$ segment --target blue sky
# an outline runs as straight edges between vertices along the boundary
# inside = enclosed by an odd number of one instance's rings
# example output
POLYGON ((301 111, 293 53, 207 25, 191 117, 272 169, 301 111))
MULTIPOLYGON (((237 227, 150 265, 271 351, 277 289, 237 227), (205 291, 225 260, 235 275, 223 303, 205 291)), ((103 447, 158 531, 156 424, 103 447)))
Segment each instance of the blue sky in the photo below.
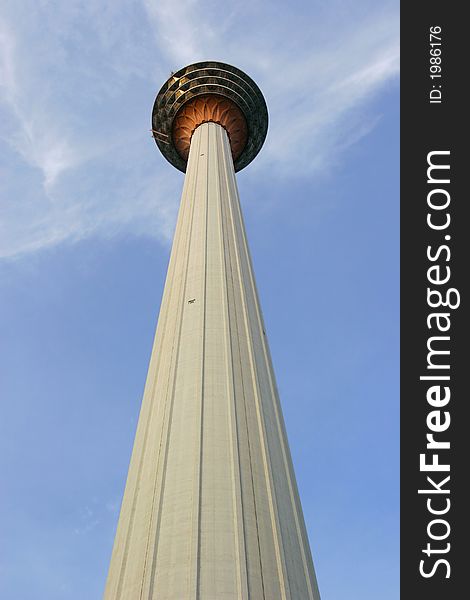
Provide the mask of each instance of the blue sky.
POLYGON ((204 0, 5 1, 0 10, 0 386, 2 417, 0 426, 1 515, 0 597, 9 600, 98 600, 102 595, 150 353, 183 178, 161 157, 150 135, 150 116, 155 94, 172 71, 192 62, 211 59, 232 63, 252 76, 265 94, 270 116, 268 139, 257 159, 238 175, 241 200, 322 599, 398 599, 398 63, 398 2, 257 0, 220 3, 204 0))

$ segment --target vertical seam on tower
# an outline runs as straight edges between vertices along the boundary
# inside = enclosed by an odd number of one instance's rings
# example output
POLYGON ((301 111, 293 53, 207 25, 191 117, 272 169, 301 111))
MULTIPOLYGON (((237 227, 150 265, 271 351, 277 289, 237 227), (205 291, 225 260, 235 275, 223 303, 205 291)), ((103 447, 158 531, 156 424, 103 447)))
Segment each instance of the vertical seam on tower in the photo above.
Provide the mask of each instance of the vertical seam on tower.
MULTIPOLYGON (((264 418, 260 402, 260 398, 259 381, 254 363, 253 350, 253 343, 251 329, 248 322, 248 314, 246 288, 241 267, 238 249, 238 244, 236 244, 236 261, 239 272, 242 291, 241 297, 244 310, 243 309, 245 327, 252 379, 254 384, 254 392, 257 418, 260 437, 265 479, 271 518, 273 537, 275 544, 275 553, 281 587, 281 592, 283 600, 287 600, 290 596, 289 585, 284 575, 285 564, 283 562, 279 540, 278 521, 277 506, 275 507, 276 500, 273 493, 272 484, 272 478, 270 472, 270 464, 264 425, 264 418)), ((246 246, 244 243, 243 235, 239 236, 234 228, 234 236, 238 239, 241 237, 241 242, 245 250, 246 246)), ((235 228, 235 222, 233 216, 232 203, 230 207, 232 214, 232 227, 235 228)), ((238 193, 233 203, 238 204, 238 193)), ((241 215, 241 211, 237 210, 238 215, 241 215)), ((235 183, 233 172, 232 178, 235 183)))
MULTIPOLYGON (((158 472, 157 467, 155 477, 149 528, 144 568, 144 575, 141 593, 141 599, 143 592, 143 586, 145 579, 145 571, 146 567, 151 534, 154 517, 154 508, 157 490, 158 472)), ((168 423, 167 443, 165 446, 165 457, 164 466, 165 470, 162 476, 162 486, 160 490, 160 498, 163 499, 164 481, 166 474, 166 468, 167 462, 166 460, 169 443, 171 427, 171 417, 173 412, 174 388, 171 396, 170 417, 168 423)), ((181 333, 182 321, 182 316, 185 299, 184 289, 181 298, 179 314, 181 315, 179 335, 181 333)), ((169 369, 167 389, 167 393, 165 399, 165 415, 168 402, 168 394, 170 386, 171 369, 169 369)), ((158 467, 160 460, 161 450, 163 442, 163 427, 160 441, 157 462, 158 467)), ((158 546, 158 536, 155 537, 154 557, 156 557, 158 546)), ((177 363, 179 352, 179 342, 175 365, 174 379, 176 379, 177 363)), ((186 275, 183 286, 185 290, 189 259, 187 259, 186 268, 186 275)), ((172 347, 172 360, 174 353, 176 336, 174 335, 172 347)), ((149 591, 149 597, 153 592, 153 579, 151 579, 152 587, 149 591)), ((192 206, 190 225, 191 232, 192 217, 194 209, 192 206)), ((190 241, 189 237, 188 248, 187 256, 189 256, 190 241)), ((159 520, 159 514, 157 514, 157 520, 159 520)))
MULTIPOLYGON (((243 374, 243 368, 241 360, 241 355, 240 336, 237 335, 238 354, 240 365, 241 381, 244 409, 244 413, 247 438, 248 453, 250 464, 250 475, 252 487, 254 508, 259 560, 262 591, 264 600, 267 600, 265 594, 264 578, 262 556, 260 541, 258 520, 257 503, 253 474, 253 467, 249 429, 248 425, 247 408, 245 388, 243 374)), ((230 199, 228 177, 227 179, 228 201, 228 209, 231 217, 230 221, 233 243, 233 253, 235 261, 238 267, 238 271, 240 280, 240 292, 243 297, 243 283, 241 279, 241 272, 239 266, 237 247, 237 238, 234 231, 233 214, 230 199)), ((230 272, 232 281, 232 285, 235 293, 235 289, 232 264, 230 260, 230 272)), ((236 330, 239 332, 239 325, 237 311, 234 310, 236 330)), ((247 568, 248 571, 248 563, 247 568)))
MULTIPOLYGON (((178 340, 174 366, 168 424, 163 462, 159 504, 155 534, 155 546, 152 563, 149 587, 149 600, 151 599, 153 595, 156 572, 156 562, 158 550, 159 534, 161 524, 167 465, 168 461, 168 454, 171 431, 173 409, 174 405, 175 387, 178 368, 179 352, 183 318, 183 310, 185 303, 185 299, 190 251, 192 239, 192 227, 194 218, 195 202, 187 202, 191 206, 189 225, 189 233, 186 246, 184 276, 184 280, 182 283, 182 291, 178 313, 179 317, 178 340)), ((193 189, 196 185, 198 171, 197 164, 193 182, 193 189)), ((178 316, 176 322, 178 325, 178 316)))
MULTIPOLYGON (((132 499, 131 512, 129 520, 129 525, 126 533, 123 553, 116 594, 116 600, 121 598, 123 582, 127 564, 128 555, 130 540, 133 530, 135 519, 135 513, 142 475, 142 471, 145 453, 146 453, 151 418, 155 403, 155 391, 157 379, 157 375, 161 362, 159 354, 157 357, 157 363, 155 367, 155 376, 152 383, 149 402, 148 417, 144 432, 144 436, 137 474, 134 494, 132 499)), ((161 332, 162 330, 162 341, 165 337, 165 331, 166 329, 162 323, 161 332)), ((174 264, 171 275, 171 283, 173 282, 175 274, 174 264)), ((177 245, 178 249, 181 243, 182 236, 178 235, 177 245)), ((154 340, 150 362, 154 351, 156 338, 154 340)), ((162 307, 165 294, 165 289, 162 296, 162 307)), ((168 320, 166 314, 164 324, 168 320)), ((173 284, 168 288, 172 291, 173 284)), ((161 427, 163 432, 164 420, 161 427)))
MULTIPOLYGON (((168 401, 171 373, 171 365, 173 364, 173 360, 175 348, 175 340, 176 336, 174 334, 172 344, 170 366, 168 373, 166 390, 162 424, 160 439, 158 447, 154 482, 153 489, 151 509, 150 514, 148 531, 146 549, 144 560, 143 574, 140 595, 141 600, 143 596, 149 551, 150 540, 154 518, 154 510, 156 497, 158 476, 158 467, 160 463, 161 452, 163 441, 165 426, 165 418, 167 414, 168 401)), ((154 386, 155 388, 157 378, 155 378, 154 386)), ((182 305, 184 305, 184 293, 183 296, 183 300, 182 305)), ((156 552, 156 547, 154 547, 154 552, 156 552)), ((171 408, 173 407, 169 407, 172 414, 171 408)))
POLYGON ((273 380, 271 360, 265 344, 263 342, 263 352, 270 369, 268 369, 268 376, 270 388, 274 399, 274 409, 284 465, 289 492, 296 528, 297 540, 299 545, 302 558, 302 564, 310 600, 314 598, 307 558, 305 550, 305 541, 303 537, 297 502, 300 502, 294 488, 295 482, 292 480, 291 473, 292 466, 287 457, 288 448, 287 447, 287 438, 285 428, 281 422, 280 410, 277 390, 273 380))
POLYGON ((207 302, 207 259, 208 237, 209 170, 209 164, 211 156, 210 140, 210 126, 208 123, 207 130, 207 148, 206 167, 206 191, 205 198, 204 245, 204 280, 203 291, 202 348, 201 375, 201 396, 200 419, 199 463, 199 468, 197 520, 197 544, 196 567, 196 584, 195 589, 196 593, 195 598, 199 599, 200 588, 201 532, 201 504, 202 482, 203 437, 204 415, 204 388, 205 366, 205 352, 206 338, 205 329, 207 302))
MULTIPOLYGON (((296 532, 302 558, 302 563, 310 600, 314 598, 311 581, 311 573, 308 567, 307 557, 305 551, 305 541, 303 538, 300 522, 299 512, 297 503, 301 503, 298 497, 298 492, 294 491, 295 482, 291 476, 291 468, 293 471, 292 461, 289 462, 290 455, 287 443, 287 437, 281 416, 281 412, 277 390, 274 379, 272 363, 266 339, 261 335, 263 353, 267 366, 267 374, 272 397, 274 410, 286 477, 296 526, 296 532)), ((253 268, 250 254, 247 242, 242 213, 238 208, 239 215, 243 236, 243 242, 248 259, 248 274, 254 291, 256 316, 258 321, 258 328, 261 332, 265 329, 262 317, 257 288, 253 273, 253 268)))
POLYGON ((227 391, 228 399, 230 448, 232 480, 232 498, 237 568, 238 595, 241 600, 244 596, 244 589, 248 592, 248 579, 246 565, 246 544, 244 526, 243 486, 240 474, 240 461, 239 438, 233 365, 233 353, 232 334, 229 310, 228 275, 226 250, 225 245, 226 241, 223 223, 223 208, 224 200, 220 170, 223 169, 224 181, 228 181, 225 131, 220 128, 217 129, 223 160, 218 163, 218 183, 220 200, 218 208, 221 256, 222 274, 222 285, 224 292, 225 308, 223 312, 224 320, 224 335, 226 354, 227 391), (238 508, 236 482, 237 474, 240 493, 241 518, 238 517, 238 508), (240 544, 243 544, 243 553, 245 565, 245 579, 242 572, 240 544), (242 530, 242 540, 239 539, 239 525, 242 530), (235 466, 234 444, 236 449, 237 461, 235 466))

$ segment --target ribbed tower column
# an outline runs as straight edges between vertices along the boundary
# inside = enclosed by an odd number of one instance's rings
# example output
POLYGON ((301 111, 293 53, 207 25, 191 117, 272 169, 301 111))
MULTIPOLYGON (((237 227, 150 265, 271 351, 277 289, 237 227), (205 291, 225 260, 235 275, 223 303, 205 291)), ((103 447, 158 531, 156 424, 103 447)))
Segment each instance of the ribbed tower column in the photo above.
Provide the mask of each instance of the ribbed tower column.
POLYGON ((104 600, 319 600, 319 595, 278 397, 238 197, 232 153, 226 129, 212 121, 199 125, 192 135, 182 197, 161 308, 105 593, 104 600))

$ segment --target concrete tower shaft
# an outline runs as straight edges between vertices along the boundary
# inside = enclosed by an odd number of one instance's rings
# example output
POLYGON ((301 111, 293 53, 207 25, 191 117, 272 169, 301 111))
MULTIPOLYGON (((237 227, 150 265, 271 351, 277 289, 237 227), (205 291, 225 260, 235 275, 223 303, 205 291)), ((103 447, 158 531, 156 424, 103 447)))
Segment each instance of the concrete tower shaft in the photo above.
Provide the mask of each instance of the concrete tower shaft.
POLYGON ((108 600, 320 600, 278 396, 245 233, 228 134, 223 125, 210 121, 198 125, 192 134, 183 192, 160 313, 112 556, 104 598, 108 600))

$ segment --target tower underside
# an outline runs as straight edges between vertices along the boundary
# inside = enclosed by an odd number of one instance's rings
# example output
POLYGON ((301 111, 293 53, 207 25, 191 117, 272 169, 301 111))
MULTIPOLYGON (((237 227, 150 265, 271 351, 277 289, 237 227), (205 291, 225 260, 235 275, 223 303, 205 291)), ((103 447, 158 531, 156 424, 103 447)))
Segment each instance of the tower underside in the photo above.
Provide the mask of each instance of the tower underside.
POLYGON ((226 130, 212 121, 198 126, 192 137, 180 209, 129 472, 104 596, 105 600, 319 600, 319 595, 278 397, 239 202, 232 155, 226 130))

